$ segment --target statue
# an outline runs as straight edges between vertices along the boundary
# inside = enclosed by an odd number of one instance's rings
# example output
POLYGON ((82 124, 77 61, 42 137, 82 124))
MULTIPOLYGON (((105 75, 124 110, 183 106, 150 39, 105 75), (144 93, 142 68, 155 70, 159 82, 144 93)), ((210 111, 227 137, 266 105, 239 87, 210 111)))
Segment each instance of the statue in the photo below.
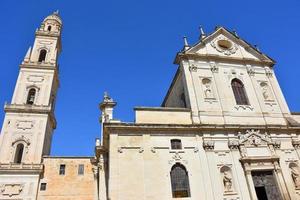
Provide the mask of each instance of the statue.
POLYGON ((213 92, 211 86, 211 80, 210 80, 206 78, 202 80, 202 83, 204 87, 204 92, 205 98, 214 98, 213 92))
POLYGON ((268 83, 264 83, 264 82, 260 84, 262 88, 262 93, 265 100, 272 100, 273 99, 272 94, 268 85, 266 84, 268 83))
POLYGON ((290 167, 291 171, 291 175, 293 180, 296 187, 297 188, 299 188, 300 186, 300 175, 298 170, 296 166, 292 166, 290 167))
POLYGON ((224 191, 226 192, 230 192, 234 191, 232 189, 232 178, 229 172, 228 171, 224 171, 223 173, 223 177, 224 191))

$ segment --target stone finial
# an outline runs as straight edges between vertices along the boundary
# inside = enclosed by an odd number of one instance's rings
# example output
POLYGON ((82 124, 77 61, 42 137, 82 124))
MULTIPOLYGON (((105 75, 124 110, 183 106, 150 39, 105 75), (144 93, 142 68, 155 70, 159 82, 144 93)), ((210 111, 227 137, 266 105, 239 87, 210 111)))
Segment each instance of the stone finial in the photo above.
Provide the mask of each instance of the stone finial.
POLYGON ((235 29, 232 31, 233 33, 236 37, 239 37, 235 29))
POLYGON ((187 37, 185 36, 183 37, 184 43, 184 48, 183 49, 184 51, 189 49, 189 45, 187 39, 187 37))
POLYGON ((206 35, 201 25, 199 28, 200 32, 200 36, 199 39, 201 40, 205 38, 206 36, 206 35))
POLYGON ((256 50, 260 52, 259 46, 256 44, 254 46, 256 50))
POLYGON ((101 122, 107 122, 112 119, 113 119, 113 109, 116 105, 117 103, 109 96, 107 92, 104 92, 103 100, 99 105, 100 110, 102 111, 101 122))
POLYGON ((104 102, 113 102, 113 99, 109 96, 107 92, 104 92, 103 101, 104 102))
POLYGON ((58 9, 52 14, 54 14, 58 15, 59 14, 59 10, 58 9))

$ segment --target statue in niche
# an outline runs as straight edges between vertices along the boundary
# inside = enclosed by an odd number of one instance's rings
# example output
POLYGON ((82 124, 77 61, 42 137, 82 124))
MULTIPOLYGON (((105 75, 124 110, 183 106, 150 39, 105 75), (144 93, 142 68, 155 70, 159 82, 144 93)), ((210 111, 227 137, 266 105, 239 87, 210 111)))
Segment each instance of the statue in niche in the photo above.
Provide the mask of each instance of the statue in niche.
POLYGON ((273 100, 273 97, 269 87, 267 83, 263 82, 259 85, 261 86, 263 96, 265 100, 273 100))
POLYGON ((204 78, 202 81, 203 86, 203 90, 205 98, 214 98, 214 95, 212 89, 211 80, 207 78, 204 78))
POLYGON ((290 166, 291 171, 291 175, 293 180, 296 187, 296 188, 300 188, 300 174, 298 168, 299 167, 295 164, 293 162, 290 166))
POLYGON ((223 175, 223 179, 224 193, 232 192, 234 191, 233 186, 233 177, 232 179, 231 171, 230 167, 226 166, 223 166, 220 170, 220 171, 223 175))
POLYGON ((223 176, 224 191, 226 192, 230 192, 234 191, 232 189, 232 178, 229 171, 224 171, 223 176))

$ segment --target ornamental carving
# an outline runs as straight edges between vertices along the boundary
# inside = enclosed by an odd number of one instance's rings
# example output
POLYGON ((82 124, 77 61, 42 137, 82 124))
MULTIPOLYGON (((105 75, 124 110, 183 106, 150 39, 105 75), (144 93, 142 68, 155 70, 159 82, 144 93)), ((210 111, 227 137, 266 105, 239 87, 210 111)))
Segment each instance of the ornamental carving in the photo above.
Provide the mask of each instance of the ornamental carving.
POLYGON ((203 143, 203 148, 208 151, 210 151, 214 150, 214 141, 210 140, 204 140, 203 143))
POLYGON ((300 147, 300 140, 296 139, 292 139, 292 145, 293 145, 295 149, 299 149, 300 147))
POLYGON ((33 127, 33 122, 31 121, 17 121, 16 124, 16 128, 19 129, 25 130, 28 129, 32 129, 33 127))
POLYGON ((193 72, 197 71, 197 66, 195 64, 191 64, 189 67, 189 71, 193 72))
POLYGON ((239 141, 237 140, 230 140, 229 139, 228 144, 229 149, 234 150, 238 150, 239 148, 239 141))
POLYGON ((235 54, 238 49, 237 45, 230 41, 226 38, 223 36, 221 36, 214 39, 214 40, 210 42, 210 45, 214 48, 219 52, 224 54, 228 56, 234 54, 235 54))
POLYGON ((246 130, 246 132, 245 134, 239 133, 239 142, 245 144, 243 145, 255 146, 271 144, 272 142, 271 138, 270 137, 267 133, 262 134, 261 135, 260 130, 256 130, 252 129, 250 130, 246 130))
POLYGON ((291 174, 292 179, 296 188, 296 189, 300 189, 300 173, 299 166, 295 163, 290 163, 289 166, 291 174))
POLYGON ((211 64, 211 71, 214 73, 218 73, 219 69, 217 65, 215 64, 211 64))
POLYGON ((3 184, 0 188, 0 192, 3 196, 7 196, 11 197, 15 195, 19 195, 22 191, 24 187, 24 185, 22 184, 3 184))
POLYGON ((247 72, 250 76, 254 76, 255 74, 255 70, 250 66, 248 67, 247 68, 247 72))

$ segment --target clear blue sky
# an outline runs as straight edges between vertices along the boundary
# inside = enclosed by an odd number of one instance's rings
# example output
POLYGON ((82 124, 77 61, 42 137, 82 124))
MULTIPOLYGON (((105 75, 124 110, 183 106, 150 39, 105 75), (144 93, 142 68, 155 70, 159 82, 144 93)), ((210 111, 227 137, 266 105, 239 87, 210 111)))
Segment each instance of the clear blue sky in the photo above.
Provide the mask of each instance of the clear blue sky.
MULTIPOLYGON (((139 0, 111 0, 107 1, 97 0, 74 1, 48 0, 28 0, 24 1, 10 0, 1 0, 0 5, 1 10, 0 49, 1 70, 0 77, 0 104, 4 105, 5 101, 10 102, 17 77, 20 64, 28 48, 33 43, 35 30, 47 15, 58 9, 63 20, 63 50, 60 60, 60 76, 61 86, 58 92, 56 114, 58 125, 54 133, 51 155, 93 155, 94 139, 100 136, 100 132, 98 103, 102 100, 103 92, 107 90, 118 103, 115 112, 115 117, 124 121, 134 121, 133 106, 160 106, 176 70, 173 60, 176 52, 182 48, 182 36, 187 35, 190 43, 196 43, 199 34, 198 29, 200 23, 207 32, 212 32, 216 25, 222 25, 231 30, 235 29, 242 38, 253 44, 258 44, 262 51, 277 61, 275 68, 282 89, 290 107, 291 111, 300 111, 299 91, 300 81, 300 42, 299 38, 300 26, 300 0, 278 1, 267 1, 257 0, 247 1, 233 0, 229 1, 173 0, 153 0, 149 1, 139 0)), ((4 115, 3 106, 0 107, 0 121, 2 125, 4 115)))

